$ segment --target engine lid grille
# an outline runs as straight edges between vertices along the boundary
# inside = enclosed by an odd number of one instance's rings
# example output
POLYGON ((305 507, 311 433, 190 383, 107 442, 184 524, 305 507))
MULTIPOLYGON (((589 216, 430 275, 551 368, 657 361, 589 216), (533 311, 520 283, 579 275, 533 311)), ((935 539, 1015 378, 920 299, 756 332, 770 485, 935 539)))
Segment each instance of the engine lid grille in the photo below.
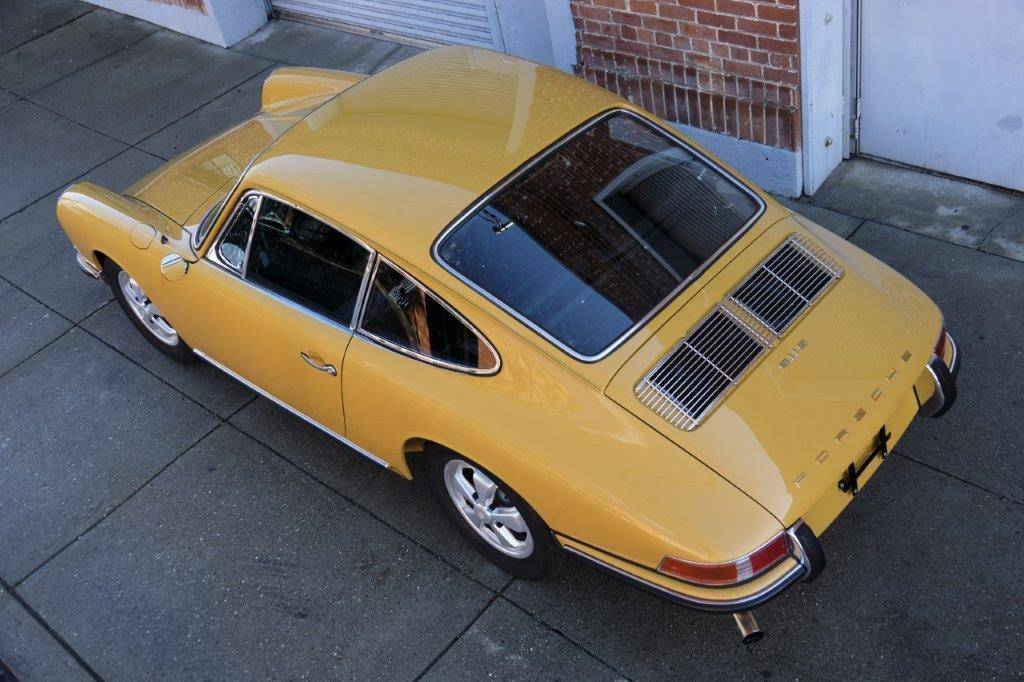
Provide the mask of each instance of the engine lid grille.
POLYGON ((730 299, 753 316, 775 334, 780 335, 819 297, 842 275, 843 271, 838 262, 821 246, 802 233, 795 233, 788 238, 751 273, 730 295, 730 299))
POLYGON ((714 406, 735 386, 746 371, 770 345, 767 339, 726 308, 719 304, 680 341, 635 387, 635 394, 640 401, 674 426, 688 430, 695 428, 714 406))

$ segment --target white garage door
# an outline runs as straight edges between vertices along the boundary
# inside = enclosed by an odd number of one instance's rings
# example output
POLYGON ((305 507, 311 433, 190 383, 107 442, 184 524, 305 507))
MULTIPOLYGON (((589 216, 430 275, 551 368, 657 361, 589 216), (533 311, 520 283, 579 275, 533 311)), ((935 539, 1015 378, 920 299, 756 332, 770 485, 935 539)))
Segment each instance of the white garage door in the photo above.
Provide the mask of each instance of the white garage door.
POLYGON ((861 111, 860 152, 1019 190, 1024 190, 1024 0, 862 0, 860 83, 861 111))
POLYGON ((502 49, 500 33, 497 29, 493 0, 272 0, 273 7, 282 12, 397 36, 412 38, 433 43, 454 43, 475 45, 495 49, 502 49))

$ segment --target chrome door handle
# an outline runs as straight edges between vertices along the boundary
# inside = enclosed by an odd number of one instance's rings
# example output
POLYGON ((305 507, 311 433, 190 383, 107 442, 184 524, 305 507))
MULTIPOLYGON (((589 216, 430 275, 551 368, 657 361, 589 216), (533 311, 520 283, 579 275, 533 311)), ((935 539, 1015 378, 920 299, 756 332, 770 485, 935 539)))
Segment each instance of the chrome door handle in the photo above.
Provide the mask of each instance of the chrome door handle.
POLYGON ((305 362, 316 370, 328 373, 331 376, 337 376, 337 370, 332 364, 321 363, 314 359, 304 352, 300 352, 299 355, 305 362))

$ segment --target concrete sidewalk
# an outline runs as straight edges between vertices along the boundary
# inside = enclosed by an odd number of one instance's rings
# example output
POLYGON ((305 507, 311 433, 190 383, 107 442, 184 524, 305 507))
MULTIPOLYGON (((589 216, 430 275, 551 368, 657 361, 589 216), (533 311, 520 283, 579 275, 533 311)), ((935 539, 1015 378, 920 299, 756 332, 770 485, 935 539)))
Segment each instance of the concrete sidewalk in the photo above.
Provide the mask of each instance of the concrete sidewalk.
POLYGON ((278 64, 309 64, 371 73, 419 51, 414 47, 277 20, 229 51, 73 0, 6 0, 0 7, 0 494, 0 659, 22 679, 203 677, 466 679, 490 676, 582 679, 716 677, 1000 677, 1024 673, 1024 532, 1024 421, 1024 198, 865 161, 845 165, 812 200, 790 204, 899 269, 939 302, 965 353, 959 403, 942 421, 917 422, 877 476, 823 538, 830 566, 815 584, 798 585, 758 612, 769 637, 751 649, 740 645, 730 618, 694 613, 656 599, 572 561, 556 581, 539 584, 513 580, 475 555, 446 524, 423 487, 384 472, 204 364, 183 368, 164 359, 135 332, 105 288, 80 276, 54 216, 55 197, 76 178, 120 188, 202 139, 256 111, 262 79, 278 64))

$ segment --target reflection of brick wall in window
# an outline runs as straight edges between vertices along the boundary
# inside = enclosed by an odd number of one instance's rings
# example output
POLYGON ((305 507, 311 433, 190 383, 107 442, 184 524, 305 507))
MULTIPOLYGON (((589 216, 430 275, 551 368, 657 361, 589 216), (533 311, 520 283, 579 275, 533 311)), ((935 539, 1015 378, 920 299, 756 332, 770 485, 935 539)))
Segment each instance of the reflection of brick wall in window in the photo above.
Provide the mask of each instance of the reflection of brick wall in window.
POLYGON ((533 169, 521 180, 497 195, 493 204, 581 278, 635 320, 652 310, 678 282, 651 255, 642 249, 593 198, 629 166, 666 144, 652 134, 641 130, 639 139, 625 141, 619 133, 637 128, 618 127, 616 131, 617 139, 609 137, 609 125, 599 124, 567 144, 533 169))
POLYGON ((207 9, 204 0, 149 0, 156 3, 170 5, 198 11, 203 14, 207 14, 207 9))
POLYGON ((578 50, 577 74, 624 97, 664 118, 727 135, 790 150, 800 147, 798 40, 797 0, 571 0, 578 50))

